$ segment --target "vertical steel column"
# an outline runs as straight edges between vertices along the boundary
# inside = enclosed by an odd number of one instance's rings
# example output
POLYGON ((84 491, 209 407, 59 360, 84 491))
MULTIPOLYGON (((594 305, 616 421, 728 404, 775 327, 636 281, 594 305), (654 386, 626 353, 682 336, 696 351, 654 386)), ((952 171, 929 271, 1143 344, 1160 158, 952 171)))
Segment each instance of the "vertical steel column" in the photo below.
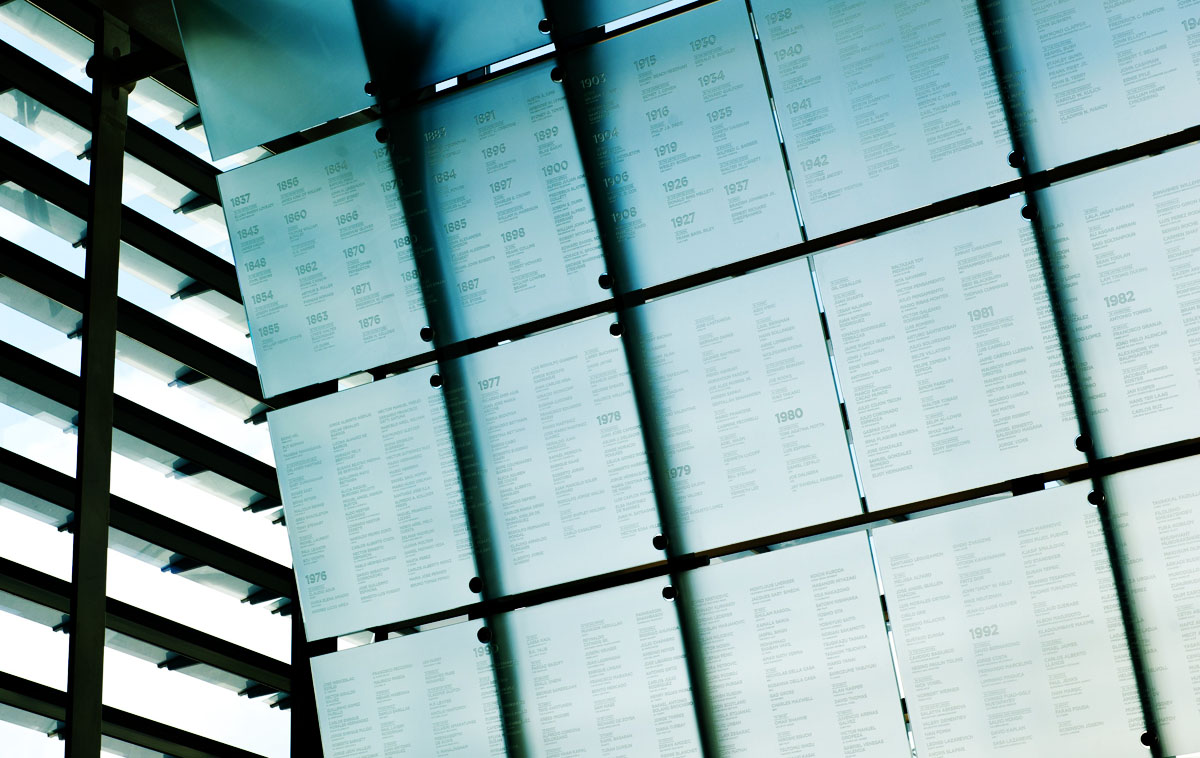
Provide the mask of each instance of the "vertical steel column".
POLYGON ((292 683, 289 700, 290 704, 290 736, 291 746, 290 755, 294 758, 323 758, 323 752, 317 714, 315 693, 310 660, 312 656, 335 652, 337 648, 336 638, 311 643, 307 642, 299 599, 299 591, 293 575, 293 597, 298 599, 291 604, 291 643, 292 683))
POLYGON ((93 82, 91 172, 86 244, 85 297, 82 326, 81 395, 79 408, 76 474, 78 507, 75 521, 71 594, 66 753, 69 758, 95 758, 101 750, 103 663, 106 628, 106 588, 117 303, 117 279, 121 230, 121 201, 128 90, 118 82, 115 61, 131 51, 128 26, 104 12, 96 26, 95 53, 87 68, 93 82))

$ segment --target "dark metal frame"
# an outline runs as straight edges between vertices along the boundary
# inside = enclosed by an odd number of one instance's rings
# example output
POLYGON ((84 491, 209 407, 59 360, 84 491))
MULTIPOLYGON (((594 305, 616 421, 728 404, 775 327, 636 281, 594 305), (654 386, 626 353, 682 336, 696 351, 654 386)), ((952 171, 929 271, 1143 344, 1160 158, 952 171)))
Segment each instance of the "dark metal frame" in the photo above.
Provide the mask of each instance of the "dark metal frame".
MULTIPOLYGON (((256 754, 229 746, 201 736, 168 726, 105 705, 100 711, 99 735, 181 758, 211 758, 216 755, 225 758, 262 758, 256 754)), ((33 682, 0 672, 0 703, 63 724, 58 734, 63 735, 69 727, 67 693, 33 682)))

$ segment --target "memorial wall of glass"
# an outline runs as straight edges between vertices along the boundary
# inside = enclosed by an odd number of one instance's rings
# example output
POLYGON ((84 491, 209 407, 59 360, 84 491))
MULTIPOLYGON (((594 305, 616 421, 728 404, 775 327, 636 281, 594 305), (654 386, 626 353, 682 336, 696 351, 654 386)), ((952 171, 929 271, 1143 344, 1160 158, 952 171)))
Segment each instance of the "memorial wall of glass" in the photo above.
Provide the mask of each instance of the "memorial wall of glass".
MULTIPOLYGON (((341 0, 327 3, 173 0, 194 94, 114 68, 90 69, 112 91, 129 81, 116 306, 104 669, 93 686, 104 748, 119 755, 536 756, 1200 756, 1200 315, 1200 33, 1200 4, 1185 0, 1027 2, 1023 0, 545 0, 341 0)), ((68 754, 82 724, 72 608, 79 593, 77 446, 85 440, 93 304, 88 164, 106 144, 88 110, 90 41, 66 28, 85 1, 0 5, 0 305, 0 623, 15 642, 0 663, 0 730, 67 735, 68 754)), ((28 755, 63 755, 61 742, 45 740, 28 755)), ((154 44, 133 34, 132 68, 154 44)))

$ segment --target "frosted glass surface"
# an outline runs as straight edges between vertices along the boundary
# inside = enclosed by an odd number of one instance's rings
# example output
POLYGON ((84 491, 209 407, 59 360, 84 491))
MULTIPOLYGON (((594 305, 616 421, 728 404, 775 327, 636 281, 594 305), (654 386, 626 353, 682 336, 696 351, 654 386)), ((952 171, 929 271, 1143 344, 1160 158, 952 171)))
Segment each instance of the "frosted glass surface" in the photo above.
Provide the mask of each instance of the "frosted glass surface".
POLYGON ((376 125, 366 125, 218 176, 263 391, 268 396, 414 355, 429 349, 419 336, 426 319, 408 232, 388 151, 375 140, 376 125))
POLYGON ((364 85, 370 79, 351 0, 323 0, 314 3, 301 0, 256 0, 250 3, 233 0, 175 0, 174 4, 188 66, 201 109, 212 159, 220 159, 263 143, 373 105, 373 99, 365 93, 364 85))
POLYGON ((1072 328, 1071 337, 1091 405, 1093 434, 1098 452, 1105 457, 1200 435, 1200 324, 1195 315, 1200 299, 1200 239, 1196 234, 1200 211, 1200 148, 1187 148, 1057 185, 1039 195, 1043 214, 1052 226, 1051 246, 1072 328))
POLYGON ((720 756, 854 756, 862 758, 911 758, 872 560, 865 533, 857 533, 686 572, 684 601, 696 610, 701 640, 699 653, 704 665, 712 721, 720 756))
POLYGON ((952 0, 934 3, 898 3, 888 0, 847 3, 834 0, 751 0, 808 237, 823 235, 1017 177, 1007 158, 1012 148, 975 0, 952 0))
POLYGON ((452 416, 471 452, 462 460, 469 503, 488 536, 478 536, 482 567, 496 594, 509 594, 648 563, 664 558, 652 545, 659 528, 640 429, 622 343, 608 333, 609 319, 595 319, 461 358, 447 369, 452 416))
POLYGON ((921 756, 1093 756, 1097 758, 1145 756, 1140 740, 1143 724, 1096 509, 1087 502, 1088 486, 1080 483, 876 529, 874 539, 917 751, 921 756))
POLYGON ((587 30, 647 9, 664 2, 664 0, 544 0, 547 10, 554 22, 556 33, 571 34, 587 30))
POLYGON ((514 704, 510 744, 515 758, 549 758, 568 755, 583 758, 624 755, 649 758, 700 755, 699 739, 676 609, 661 593, 666 581, 660 578, 517 611, 494 621, 501 634, 496 656, 510 673, 508 700, 514 704))
POLYGON ((655 301, 631 312, 656 417, 654 426, 662 436, 663 460, 679 525, 671 532, 681 552, 691 552, 862 513, 808 263, 806 259, 655 301))
POLYGON ((478 623, 463 623, 311 658, 311 666, 324 754, 333 758, 340 756, 491 756, 501 758, 505 755, 495 678, 489 648, 477 641, 478 623))
POLYGON ((1184 129, 1200 122, 1200 15, 1191 0, 1146 0, 1099 3, 1094 0, 1062 0, 1037 4, 1028 0, 988 0, 1001 20, 1000 27, 1014 80, 1013 88, 1028 136, 1027 143, 1031 168, 1040 170, 1184 129))
POLYGON ((1142 642, 1163 748, 1166 756, 1200 752, 1200 683, 1195 675, 1200 669, 1200 569, 1200 460, 1190 458, 1117 474, 1107 479, 1106 490, 1118 525, 1117 530, 1125 550, 1127 575, 1133 586, 1132 598, 1138 632, 1142 642))
POLYGON ((479 598, 467 588, 475 572, 452 442, 441 390, 430 387, 431 369, 422 369, 272 412, 268 417, 308 639, 318 639, 466 605, 479 598))
POLYGON ((1078 432, 1031 227, 1020 215, 1021 199, 1015 198, 819 254, 815 263, 868 507, 878 509, 1081 463, 1085 460, 1073 445, 1078 432))
POLYGON ((800 231, 747 11, 741 0, 722 0, 586 48, 564 61, 564 70, 586 116, 587 143, 607 205, 600 213, 601 222, 611 228, 616 254, 627 271, 617 285, 630 290, 659 283, 798 242, 800 231))
POLYGON ((421 111, 423 149, 426 157, 424 184, 429 201, 431 229, 445 277, 446 308, 429 307, 452 323, 440 325, 444 336, 457 341, 606 299, 610 294, 599 286, 598 278, 605 270, 590 199, 561 84, 551 80, 549 64, 515 73, 437 102, 421 111))

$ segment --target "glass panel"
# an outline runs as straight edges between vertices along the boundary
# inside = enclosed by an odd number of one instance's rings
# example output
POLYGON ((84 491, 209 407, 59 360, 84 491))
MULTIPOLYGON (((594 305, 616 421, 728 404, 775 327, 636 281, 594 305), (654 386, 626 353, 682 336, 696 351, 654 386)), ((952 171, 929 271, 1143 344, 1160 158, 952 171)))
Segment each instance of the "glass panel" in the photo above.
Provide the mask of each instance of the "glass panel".
POLYGON ((65 620, 65 615, 52 612, 48 609, 43 609, 38 620, 23 618, 11 612, 10 596, 0 592, 0 639, 5 641, 0 647, 0 671, 62 691, 66 691, 69 638, 66 634, 53 631, 46 623, 55 618, 65 620))
POLYGON ((638 289, 801 241, 800 230, 747 11, 741 0, 720 1, 586 48, 563 59, 566 80, 585 112, 592 177, 603 188, 607 205, 599 215, 625 271, 617 276, 621 289, 638 289))
POLYGON ((693 655, 704 663, 708 705, 706 713, 713 726, 720 755, 767 755, 860 756, 864 758, 900 758, 910 753, 870 550, 865 535, 858 533, 719 564, 683 574, 683 601, 697 619, 701 647, 693 655))
POLYGON ((752 4, 808 236, 823 235, 1017 177, 1006 159, 1012 148, 975 0, 928 3, 896 3, 886 0, 852 3, 813 3, 790 0, 753 0, 752 4))
POLYGON ((508 0, 500 4, 492 0, 444 0, 434 3, 422 0, 361 0, 354 5, 360 16, 360 25, 369 36, 367 43, 373 54, 378 50, 381 56, 372 64, 395 73, 410 88, 433 85, 544 45, 549 40, 538 28, 544 15, 541 0, 508 0))
POLYGON ((220 176, 219 183, 234 246, 240 287, 246 303, 264 392, 269 396, 424 352, 419 330, 427 324, 412 256, 411 237, 406 227, 390 158, 374 136, 377 125, 366 125, 220 176))
POLYGON ((77 159, 90 148, 90 131, 67 119, 17 88, 0 94, 0 113, 5 119, 0 121, 4 126, 0 131, 4 138, 21 146, 45 160, 53 162, 57 165, 87 164, 77 159), (65 155, 73 160, 60 163, 55 160, 65 155))
POLYGON ((82 315, 20 285, 10 278, 0 278, 0 340, 42 360, 78 375, 81 356, 81 340, 70 338, 80 326, 82 315))
MULTIPOLYGON (((77 245, 81 247, 86 231, 86 225, 81 219, 12 182, 0 183, 0 206, 3 210, 3 236, 11 241, 30 247, 22 238, 27 234, 32 234, 34 226, 53 234, 73 248, 77 245)), ((78 261, 77 268, 82 275, 83 255, 77 252, 63 258, 78 261)), ((64 263, 59 263, 65 267, 70 267, 64 263)))
POLYGON ((327 756, 490 756, 505 757, 495 678, 488 648, 477 640, 478 623, 464 623, 311 658, 313 679, 324 751, 327 756))
MULTIPOLYGON (((198 477, 185 477, 178 475, 155 461, 114 454, 112 461, 112 493, 180 522, 284 565, 291 563, 287 531, 264 517, 246 513, 226 500, 209 493, 196 481, 198 477)), ((74 467, 74 449, 72 445, 70 462, 72 471, 74 467)))
POLYGON ((121 297, 178 326, 243 360, 253 363, 255 359, 243 305, 213 291, 193 295, 186 289, 195 282, 138 250, 123 244, 118 289, 121 297))
POLYGON ((304 613, 306 633, 312 639, 339 635, 473 603, 479 597, 467 588, 475 573, 457 466, 442 391, 430 385, 433 369, 422 369, 270 413, 269 419, 304 613))
POLYGON ((639 422, 622 345, 609 334, 609 319, 597 318, 445 363, 451 415, 459 445, 469 507, 473 510, 480 567, 494 595, 509 594, 657 561, 664 556, 652 545, 659 528, 639 422))
MULTIPOLYGON (((8 723, 9 711, 8 706, 0 706, 0 742, 11 755, 23 758, 63 758, 66 742, 53 737, 48 737, 48 731, 8 723)), ((51 730, 56 728, 56 722, 45 720, 47 722, 41 725, 44 729, 51 730)), ((29 718, 41 720, 39 718, 29 714, 29 718)))
MULTIPOLYGON (((46 518, 34 520, 25 509, 13 510, 15 503, 5 496, 11 493, 21 495, 0 484, 0 510, 0 557, 66 581, 71 581, 73 539, 70 532, 58 530, 57 524, 46 518)), ((60 523, 67 521, 65 516, 60 523)))
MULTIPOLYGON (((215 592, 207 585, 181 581, 180 577, 162 572, 159 567, 168 563, 173 553, 114 532, 109 555, 108 595, 281 660, 288 660, 291 630, 290 621, 265 609, 240 602, 244 594, 233 595, 215 592)), ((72 550, 72 533, 56 528, 70 519, 70 513, 0 483, 0 534, 0 556, 65 581, 71 580, 72 550)))
POLYGON ((369 77, 351 0, 324 0, 319 3, 273 0, 245 3, 232 0, 190 0, 174 3, 190 73, 200 103, 212 158, 218 159, 373 105, 373 100, 363 89, 369 77))
MULTIPOLYGON (((123 203, 154 222, 228 261, 233 260, 225 225, 219 209, 211 207, 185 213, 180 211, 185 202, 196 197, 195 193, 169 177, 132 156, 125 155, 122 191, 123 203)), ((90 133, 17 90, 12 90, 0 99, 0 136, 83 182, 90 181, 90 133)))
MULTIPOLYGON (((194 280, 122 242, 118 290, 121 297, 251 363, 253 357, 243 305, 215 293, 190 294, 185 289, 194 280)), ((0 236, 81 277, 84 273, 84 255, 81 248, 86 226, 81 219, 12 183, 0 184, 0 236)))
POLYGON ((521 758, 604 753, 662 757, 700 755, 699 737, 676 610, 663 594, 665 580, 652 580, 525 609, 494 619, 498 665, 510 679, 501 679, 506 703, 510 709, 510 755, 521 758))
POLYGON ((1200 588, 1200 459, 1190 458, 1121 473, 1107 479, 1107 497, 1113 508, 1124 556, 1127 576, 1132 587, 1135 618, 1148 674, 1165 755, 1200 752, 1200 721, 1194 717, 1200 710, 1200 648, 1196 645, 1200 628, 1200 616, 1197 612, 1200 588))
POLYGON ((1101 456, 1117 455, 1142 448, 1200 436, 1200 324, 1195 314, 1200 302, 1200 244, 1196 235, 1200 213, 1200 148, 1186 148, 1056 185, 1038 196, 1043 213, 1052 230, 1050 242, 1072 330, 1071 338, 1091 407, 1096 449, 1101 456))
POLYGON ((199 196, 186 187, 134 157, 126 154, 124 164, 123 203, 152 221, 196 244, 231 264, 234 260, 223 215, 219 207, 211 205, 193 210, 184 210, 186 204, 199 196))
POLYGON ((62 171, 80 182, 88 183, 90 173, 90 163, 85 153, 77 153, 59 141, 48 138, 27 128, 19 122, 5 118, 0 118, 0 138, 7 142, 28 152, 62 171))
POLYGON ((1066 0, 1050 3, 1031 3, 1026 0, 987 0, 999 20, 1002 49, 1012 79, 1005 85, 1011 88, 1027 138, 1030 166, 1036 171, 1190 127, 1200 121, 1200 101, 1197 97, 1197 34, 1200 23, 1190 2, 1157 0, 1099 5, 1088 0, 1066 0))
POLYGON ((223 171, 229 170, 270 155, 268 151, 257 147, 214 161, 209 152, 204 125, 187 128, 183 128, 183 124, 200 113, 197 106, 153 79, 147 78, 139 81, 137 87, 129 96, 129 117, 135 119, 167 139, 223 171))
POLYGON ((682 554, 862 513, 807 259, 656 301, 633 310, 632 319, 647 389, 654 405, 654 428, 662 430, 663 461, 679 523, 670 529, 682 554))
POLYGON ((105 650, 103 702, 107 705, 271 758, 288 758, 290 754, 290 711, 270 707, 265 699, 252 700, 195 678, 157 667, 156 663, 110 648, 105 650))
POLYGON ((445 272, 427 285, 427 292, 440 294, 439 302, 428 307, 439 316, 438 331, 449 341, 462 340, 608 298, 597 282, 604 269, 594 216, 561 84, 551 80, 551 63, 512 74, 437 102, 419 112, 423 136, 411 135, 410 143, 422 138, 425 158, 424 175, 404 160, 398 168, 405 186, 424 186, 431 212, 413 221, 413 232, 433 240, 439 261, 421 264, 423 275, 445 272), (427 234, 418 226, 427 223, 427 234))
POLYGON ((102 735, 100 756, 116 756, 120 758, 170 758, 167 754, 102 735))
POLYGON ((1144 729, 1097 513, 1087 501, 1088 486, 1080 483, 876 529, 873 534, 917 751, 920 755, 1025 756, 1035 753, 1051 755, 1145 756, 1140 737, 1144 729))
MULTIPOLYGON (((261 406, 258 402, 213 380, 186 381, 178 378, 192 371, 175 360, 123 336, 118 336, 115 387, 118 394, 166 417, 183 423, 238 450, 273 465, 267 429, 243 422, 261 406), (212 414, 214 405, 223 412, 212 414)), ((0 278, 0 340, 78 376, 80 365, 80 341, 68 338, 76 336, 81 323, 81 314, 22 286, 11 278, 0 278)))
MULTIPOLYGON (((28 518, 21 527, 14 526, 13 529, 28 528, 35 522, 53 526, 64 524, 70 517, 70 510, 30 494, 0 481, 0 506, 28 518)), ((55 549, 47 551, 49 555, 39 555, 36 560, 48 559, 47 566, 54 566, 57 561, 57 567, 38 569, 53 575, 69 575, 69 558, 64 569, 61 556, 69 554, 69 546, 65 553, 55 549)), ((35 565, 29 561, 21 561, 29 565, 35 565)))
POLYGON ((74 476, 76 460, 76 430, 72 422, 76 412, 0 377, 0 446, 63 473, 74 476))
POLYGON ((0 40, 11 45, 67 79, 91 91, 91 81, 84 71, 87 60, 92 56, 94 48, 91 41, 77 33, 25 0, 13 0, 0 6, 0 40))
MULTIPOLYGON (((178 378, 191 372, 183 364, 123 336, 118 336, 115 386, 118 394, 166 417, 181 422, 238 450, 273 464, 267 429, 243 423, 260 405, 256 401, 212 380, 185 381, 178 378), (213 405, 224 412, 212 414, 213 405)), ((0 340, 78 376, 80 365, 80 342, 68 337, 76 336, 81 322, 81 314, 22 286, 10 278, 0 278, 0 340)))
POLYGON ((1078 431, 1031 227, 1021 216, 1020 197, 816 255, 815 265, 869 508, 876 510, 1084 462, 1074 445, 1078 431))
POLYGON ((118 360, 115 367, 115 387, 119 395, 220 442, 270 465, 274 465, 268 430, 261 425, 245 423, 258 403, 210 379, 201 380, 193 384, 174 378, 189 370, 177 362, 132 340, 118 339, 118 360))
POLYGON ((145 561, 137 554, 130 555, 117 543, 116 549, 110 548, 108 556, 107 590, 108 596, 186 625, 224 640, 284 661, 290 660, 291 622, 289 618, 273 613, 264 605, 253 605, 243 602, 243 598, 215 591, 209 587, 159 569, 156 558, 164 551, 154 548, 145 561))

